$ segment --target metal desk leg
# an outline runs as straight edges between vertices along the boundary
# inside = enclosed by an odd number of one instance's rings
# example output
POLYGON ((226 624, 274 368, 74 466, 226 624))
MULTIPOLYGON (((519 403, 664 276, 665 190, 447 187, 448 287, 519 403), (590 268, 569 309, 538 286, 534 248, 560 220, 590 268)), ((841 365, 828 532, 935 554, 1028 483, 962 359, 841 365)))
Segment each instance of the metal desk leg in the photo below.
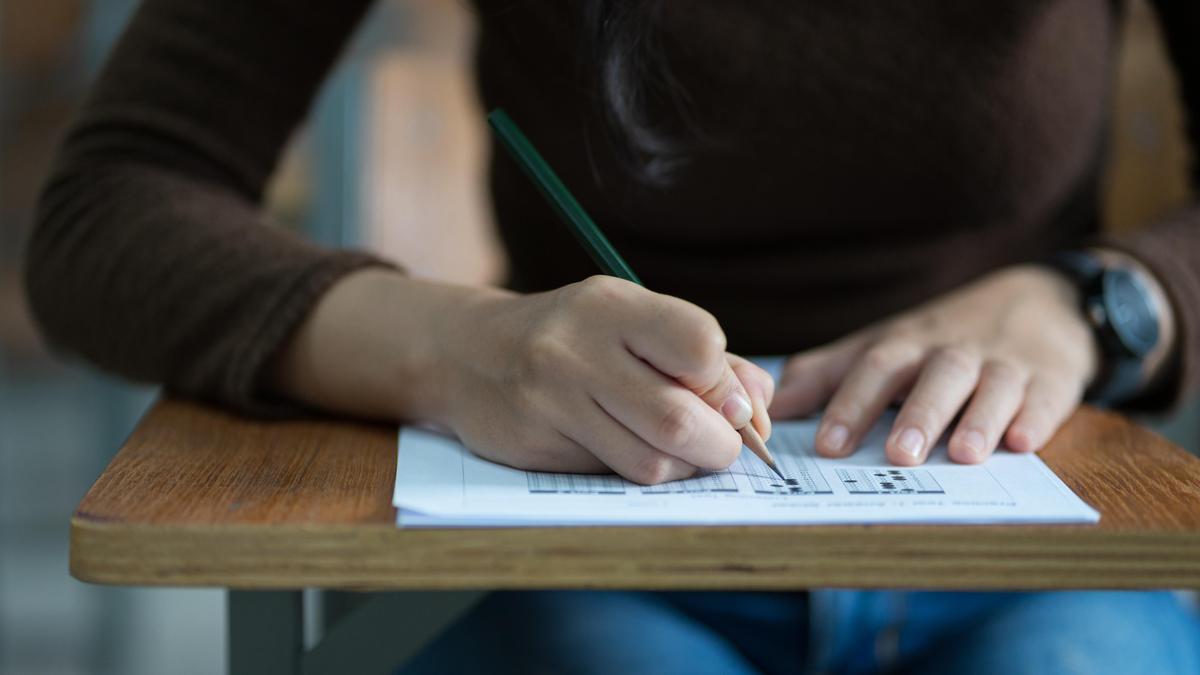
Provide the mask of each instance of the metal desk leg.
POLYGON ((327 592, 322 604, 322 617, 314 617, 323 624, 317 644, 305 647, 305 597, 303 591, 246 591, 230 590, 227 594, 228 616, 228 672, 233 675, 333 675, 348 672, 382 675, 393 672, 484 597, 486 593, 478 591, 457 591, 385 593, 357 593, 327 592))
POLYGON ((296 675, 300 672, 303 649, 303 597, 301 591, 248 591, 230 590, 227 594, 228 668, 229 675, 296 675))
POLYGON ((302 668, 303 675, 337 675, 341 673, 358 673, 371 675, 393 673, 480 601, 487 593, 476 591, 410 591, 385 593, 360 593, 326 592, 324 600, 325 630, 320 642, 308 650, 303 659, 302 668))

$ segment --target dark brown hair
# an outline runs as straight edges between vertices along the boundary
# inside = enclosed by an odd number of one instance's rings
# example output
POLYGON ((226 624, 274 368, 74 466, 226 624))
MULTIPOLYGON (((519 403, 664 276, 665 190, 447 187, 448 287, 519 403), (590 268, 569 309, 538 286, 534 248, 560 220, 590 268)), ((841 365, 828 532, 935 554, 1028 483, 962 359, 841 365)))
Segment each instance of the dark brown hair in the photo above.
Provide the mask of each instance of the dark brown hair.
POLYGON ((690 102, 687 90, 673 75, 661 23, 664 3, 660 0, 588 0, 584 5, 584 21, 589 33, 588 50, 584 55, 594 76, 596 94, 609 140, 619 160, 636 179, 648 185, 661 186, 668 184, 676 171, 686 162, 688 152, 703 136, 689 114, 690 102))

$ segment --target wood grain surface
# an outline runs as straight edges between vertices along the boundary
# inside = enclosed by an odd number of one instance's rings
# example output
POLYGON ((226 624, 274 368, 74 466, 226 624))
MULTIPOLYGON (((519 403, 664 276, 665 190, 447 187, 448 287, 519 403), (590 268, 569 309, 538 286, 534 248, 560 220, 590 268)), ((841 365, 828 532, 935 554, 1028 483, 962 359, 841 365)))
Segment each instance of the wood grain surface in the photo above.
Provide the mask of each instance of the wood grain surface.
POLYGON ((272 421, 249 420, 194 403, 165 399, 154 406, 81 502, 71 522, 71 573, 85 582, 140 585, 222 586, 236 588, 450 589, 516 588, 793 589, 816 587, 967 588, 1200 588, 1200 460, 1119 416, 1085 408, 1076 413, 1041 456, 1068 485, 1103 514, 1099 526, 903 526, 639 527, 422 530, 398 530, 391 501, 395 467, 395 428, 332 420, 272 421))

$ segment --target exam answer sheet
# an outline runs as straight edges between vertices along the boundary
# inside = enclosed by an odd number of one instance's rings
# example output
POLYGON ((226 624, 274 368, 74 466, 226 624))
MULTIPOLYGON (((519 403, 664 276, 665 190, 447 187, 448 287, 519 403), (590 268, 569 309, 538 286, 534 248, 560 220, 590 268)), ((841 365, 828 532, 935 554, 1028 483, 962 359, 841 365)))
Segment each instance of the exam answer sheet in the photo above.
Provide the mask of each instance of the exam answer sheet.
POLYGON ((830 459, 817 456, 812 447, 818 420, 776 422, 768 445, 788 481, 781 480, 746 448, 729 469, 653 486, 638 485, 614 475, 563 474, 517 470, 479 458, 451 437, 407 426, 399 432, 397 472, 393 502, 398 509, 397 524, 404 527, 498 527, 574 525, 833 524, 935 523, 946 524, 1028 523, 1095 523, 1100 515, 1073 493, 1036 455, 999 451, 983 465, 959 465, 948 460, 944 442, 935 448, 926 464, 912 468, 889 465, 884 454, 884 441, 893 417, 885 416, 850 458, 830 459))

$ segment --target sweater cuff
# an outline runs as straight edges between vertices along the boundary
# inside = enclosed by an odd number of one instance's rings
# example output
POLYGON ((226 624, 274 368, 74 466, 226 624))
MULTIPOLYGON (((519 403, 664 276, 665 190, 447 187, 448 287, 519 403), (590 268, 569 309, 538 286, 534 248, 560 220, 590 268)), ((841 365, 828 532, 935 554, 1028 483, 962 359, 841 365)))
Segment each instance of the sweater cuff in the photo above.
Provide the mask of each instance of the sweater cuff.
POLYGON ((300 403, 274 395, 265 388, 264 377, 273 359, 314 308, 320 298, 337 282, 350 273, 367 268, 400 269, 394 264, 363 252, 339 250, 318 258, 288 283, 281 284, 278 293, 272 298, 255 329, 247 332, 245 339, 235 353, 221 383, 219 397, 234 408, 252 415, 267 417, 287 417, 302 414, 310 409, 300 403))

